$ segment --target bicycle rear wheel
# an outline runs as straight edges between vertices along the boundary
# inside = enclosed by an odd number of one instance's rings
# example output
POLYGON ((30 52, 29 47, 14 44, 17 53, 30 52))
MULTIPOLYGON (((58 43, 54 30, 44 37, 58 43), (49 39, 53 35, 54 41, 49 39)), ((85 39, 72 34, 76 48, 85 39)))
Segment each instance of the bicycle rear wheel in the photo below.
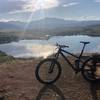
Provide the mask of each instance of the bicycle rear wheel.
POLYGON ((58 80, 61 74, 61 67, 59 63, 59 61, 58 63, 55 59, 49 58, 44 60, 43 60, 38 64, 35 72, 37 80, 42 83, 45 84, 51 84, 58 80), (52 66, 52 71, 50 71, 51 69, 52 66))
POLYGON ((100 66, 95 62, 93 58, 90 58, 84 62, 82 69, 82 74, 85 79, 90 82, 94 82, 92 83, 100 81, 100 72, 98 73, 98 70, 100 71, 99 68, 100 68, 100 66))

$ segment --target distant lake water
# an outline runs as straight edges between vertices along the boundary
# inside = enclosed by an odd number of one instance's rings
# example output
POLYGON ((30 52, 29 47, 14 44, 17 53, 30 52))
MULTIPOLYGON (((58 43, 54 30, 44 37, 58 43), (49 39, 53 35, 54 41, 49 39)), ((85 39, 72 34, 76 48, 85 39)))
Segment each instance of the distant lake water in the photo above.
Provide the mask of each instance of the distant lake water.
POLYGON ((55 44, 57 43, 62 44, 68 45, 69 47, 70 48, 65 48, 69 51, 75 53, 79 53, 83 45, 79 43, 81 42, 79 41, 87 41, 92 42, 86 46, 85 52, 94 53, 100 53, 100 37, 95 37, 87 36, 77 35, 75 36, 54 36, 50 38, 47 40, 21 40, 17 42, 13 42, 5 44, 1 44, 0 46, 0 50, 4 52, 9 55, 10 55, 16 58, 24 58, 39 57, 43 57, 45 58, 54 53, 57 52, 55 44))

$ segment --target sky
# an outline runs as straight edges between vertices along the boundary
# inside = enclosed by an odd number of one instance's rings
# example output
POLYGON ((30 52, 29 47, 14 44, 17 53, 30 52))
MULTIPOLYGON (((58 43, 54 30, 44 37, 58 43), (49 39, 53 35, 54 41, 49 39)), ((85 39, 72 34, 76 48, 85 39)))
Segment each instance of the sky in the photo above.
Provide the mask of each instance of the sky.
POLYGON ((51 18, 60 18, 68 20, 100 20, 100 0, 0 0, 0 21, 6 22, 7 21, 27 21, 38 20, 44 18, 50 17, 51 18))

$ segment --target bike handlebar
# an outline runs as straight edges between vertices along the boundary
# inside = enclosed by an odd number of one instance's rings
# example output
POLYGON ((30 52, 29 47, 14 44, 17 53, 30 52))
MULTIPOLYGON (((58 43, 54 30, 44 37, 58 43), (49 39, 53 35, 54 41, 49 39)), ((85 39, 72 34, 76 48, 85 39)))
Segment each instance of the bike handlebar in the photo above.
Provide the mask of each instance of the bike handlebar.
MULTIPOLYGON (((67 48, 65 47, 69 48, 69 46, 65 45, 63 45, 56 43, 56 47, 57 46, 60 48, 67 48)), ((85 45, 90 43, 91 42, 80 41, 80 43, 83 43, 85 45)))
POLYGON ((67 48, 65 47, 69 48, 69 46, 65 45, 61 45, 57 43, 56 42, 56 46, 60 47, 61 48, 67 48))

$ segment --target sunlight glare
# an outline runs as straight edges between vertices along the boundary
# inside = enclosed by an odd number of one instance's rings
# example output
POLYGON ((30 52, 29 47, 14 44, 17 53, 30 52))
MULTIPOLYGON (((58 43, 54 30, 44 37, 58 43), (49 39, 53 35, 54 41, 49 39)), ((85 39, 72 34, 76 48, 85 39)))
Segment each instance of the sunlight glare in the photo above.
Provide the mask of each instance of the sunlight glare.
POLYGON ((27 24, 26 24, 22 33, 22 35, 24 35, 26 31, 27 30, 30 23, 33 19, 35 11, 40 10, 39 14, 40 12, 39 16, 40 18, 44 18, 47 17, 45 11, 45 9, 48 9, 54 7, 58 5, 58 0, 33 0, 29 1, 29 2, 25 7, 26 10, 30 12, 30 15, 27 21, 27 24))

